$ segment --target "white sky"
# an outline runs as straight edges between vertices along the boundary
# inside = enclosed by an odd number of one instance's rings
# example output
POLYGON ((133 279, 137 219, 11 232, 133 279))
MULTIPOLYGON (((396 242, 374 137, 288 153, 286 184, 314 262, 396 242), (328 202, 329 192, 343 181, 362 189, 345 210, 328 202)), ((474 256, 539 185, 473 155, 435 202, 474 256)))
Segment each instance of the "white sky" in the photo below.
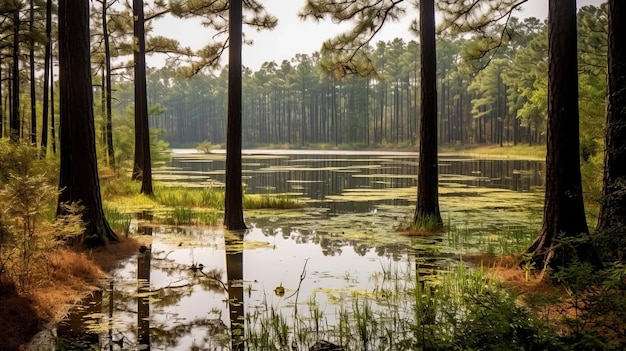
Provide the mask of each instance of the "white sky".
MULTIPOLYGON (((300 8, 304 6, 304 0, 260 0, 268 11, 278 18, 279 22, 275 30, 258 32, 251 28, 243 27, 247 39, 253 39, 253 46, 245 46, 242 55, 243 65, 257 71, 263 62, 274 61, 279 64, 285 59, 291 59, 298 53, 304 53, 309 54, 315 51, 319 51, 323 42, 349 28, 348 23, 340 26, 328 21, 324 21, 317 23, 311 20, 301 21, 297 15, 300 8)), ((171 19, 158 20, 154 24, 154 33, 177 39, 184 46, 188 46, 195 50, 199 49, 211 40, 211 32, 201 26, 199 21, 188 20, 184 21, 171 19)), ((417 16, 413 8, 407 8, 407 13, 401 22, 386 24, 382 32, 374 39, 374 43, 380 40, 386 41, 399 37, 403 38, 407 41, 415 38, 410 35, 408 29, 410 21, 417 16)), ((515 13, 516 17, 536 17, 543 20, 547 17, 548 0, 530 0, 523 8, 523 12, 515 13)), ((598 6, 606 0, 578 0, 578 6, 592 4, 598 6)), ((148 66, 159 66, 163 64, 163 60, 155 57, 148 57, 148 66)))

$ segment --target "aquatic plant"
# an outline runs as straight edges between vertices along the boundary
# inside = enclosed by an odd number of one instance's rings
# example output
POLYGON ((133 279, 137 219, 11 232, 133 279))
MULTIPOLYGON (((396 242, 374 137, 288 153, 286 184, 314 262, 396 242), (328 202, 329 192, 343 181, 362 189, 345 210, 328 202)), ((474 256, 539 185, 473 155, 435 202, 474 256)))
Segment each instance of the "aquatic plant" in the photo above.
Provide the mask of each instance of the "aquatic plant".
POLYGON ((243 201, 243 205, 244 209, 291 209, 300 208, 304 205, 296 199, 286 195, 282 194, 273 195, 265 194, 261 195, 255 194, 248 194, 244 196, 243 201))
POLYGON ((107 206, 103 206, 104 213, 111 228, 122 233, 127 237, 130 231, 130 227, 132 216, 128 213, 124 213, 117 210, 118 209, 111 208, 107 206))
POLYGON ((309 315, 292 314, 287 318, 289 312, 276 306, 270 306, 264 299, 264 305, 248 311, 246 318, 247 326, 246 338, 247 346, 252 350, 280 350, 287 346, 300 350, 310 349, 314 345, 322 343, 334 350, 421 350, 477 349, 488 345, 493 349, 521 350, 534 349, 559 349, 559 344, 550 332, 550 328, 534 317, 530 311, 517 305, 515 296, 485 276, 482 269, 469 269, 462 263, 438 276, 435 283, 416 283, 414 275, 384 275, 385 281, 375 289, 386 293, 382 294, 371 291, 340 302, 335 311, 330 313, 321 309, 315 297, 308 301, 309 315), (406 282, 412 281, 412 284, 398 284, 398 280, 406 282))

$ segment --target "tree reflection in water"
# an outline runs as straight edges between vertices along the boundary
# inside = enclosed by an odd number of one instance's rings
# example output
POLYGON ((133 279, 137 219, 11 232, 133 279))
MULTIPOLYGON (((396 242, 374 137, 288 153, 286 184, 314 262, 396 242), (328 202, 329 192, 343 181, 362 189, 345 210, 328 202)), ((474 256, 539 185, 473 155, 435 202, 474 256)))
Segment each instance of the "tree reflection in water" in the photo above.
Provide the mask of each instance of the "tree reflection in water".
MULTIPOLYGON (((253 316, 275 311, 286 316, 286 325, 293 328, 294 291, 299 291, 299 303, 307 303, 327 313, 325 323, 335 325, 339 318, 331 312, 338 301, 347 301, 353 292, 382 291, 380 285, 389 283, 388 274, 390 267, 399 267, 411 273, 411 281, 427 293, 428 282, 436 278, 439 271, 458 264, 457 252, 465 250, 481 251, 491 243, 525 241, 523 237, 500 238, 485 230, 484 210, 490 211, 488 226, 505 227, 521 224, 519 219, 529 213, 525 206, 543 206, 530 190, 542 185, 538 175, 543 168, 542 163, 531 161, 477 161, 469 159, 445 158, 440 165, 448 207, 456 211, 452 218, 459 218, 460 225, 477 224, 466 230, 425 237, 403 237, 394 231, 405 214, 412 213, 415 177, 413 155, 399 157, 382 156, 354 159, 344 156, 335 159, 310 157, 300 160, 284 158, 270 160, 260 159, 251 165, 251 178, 247 180, 247 193, 274 191, 279 192, 296 192, 313 201, 307 203, 310 207, 294 216, 277 211, 248 214, 253 228, 245 232, 225 232, 219 228, 187 227, 143 227, 132 231, 146 234, 152 242, 150 249, 125 262, 114 273, 114 286, 105 290, 102 298, 109 303, 91 305, 92 312, 76 312, 102 325, 100 338, 87 335, 91 344, 118 351, 121 339, 125 349, 182 350, 240 350, 244 348, 243 340, 255 329, 254 320, 246 326, 244 311, 253 316), (246 240, 246 294, 244 307, 243 236, 246 240), (306 261, 306 275, 300 289, 299 279, 306 261), (288 291, 283 295, 273 294, 278 285, 288 291), (485 204, 468 212, 467 204, 485 204), (506 216, 492 216, 506 210, 506 216)), ((328 335, 319 337, 314 332, 297 345, 308 350, 328 335)), ((190 162, 182 166, 200 166, 213 177, 220 172, 206 167, 219 167, 219 163, 190 162)), ((150 213, 142 213, 137 222, 150 221, 150 213)), ((306 310, 301 310, 297 317, 306 317, 306 310)), ((423 336, 429 332, 426 328, 418 332, 423 336)), ((60 334, 70 335, 66 328, 60 334)), ((424 325, 433 321, 425 318, 424 325)))
POLYGON ((228 303, 231 331, 231 344, 232 350, 244 350, 244 308, 243 285, 243 239, 244 231, 233 231, 225 233, 225 246, 228 299, 228 303))
POLYGON ((150 350, 150 297, 151 293, 150 289, 151 253, 151 248, 149 247, 141 246, 137 261, 138 266, 137 273, 137 306, 138 342, 142 347, 143 350, 150 350))

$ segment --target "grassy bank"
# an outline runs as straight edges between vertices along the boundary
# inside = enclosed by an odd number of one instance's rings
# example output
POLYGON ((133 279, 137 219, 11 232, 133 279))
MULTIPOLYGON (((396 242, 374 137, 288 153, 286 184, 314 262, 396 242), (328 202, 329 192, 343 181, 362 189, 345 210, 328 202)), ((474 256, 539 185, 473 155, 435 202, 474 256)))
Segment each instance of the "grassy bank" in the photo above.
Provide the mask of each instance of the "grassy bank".
POLYGON ((503 145, 501 148, 498 144, 484 145, 466 145, 456 144, 454 145, 445 145, 439 146, 439 153, 451 153, 472 156, 492 157, 511 158, 519 158, 528 159, 545 160, 546 154, 546 149, 545 145, 540 145, 530 146, 526 144, 510 145, 503 145))

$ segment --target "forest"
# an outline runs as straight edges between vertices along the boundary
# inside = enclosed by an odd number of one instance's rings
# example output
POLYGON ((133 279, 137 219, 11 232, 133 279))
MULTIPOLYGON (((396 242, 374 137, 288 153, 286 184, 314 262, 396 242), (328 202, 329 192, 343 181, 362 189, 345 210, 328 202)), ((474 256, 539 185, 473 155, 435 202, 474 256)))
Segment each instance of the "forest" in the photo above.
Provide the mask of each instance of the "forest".
MULTIPOLYGON (((69 335, 52 339, 53 350, 113 348, 115 344, 177 349, 298 349, 302 350, 437 349, 622 349, 626 343, 626 274, 623 251, 626 214, 625 175, 626 57, 623 40, 626 4, 617 0, 576 8, 576 1, 549 0, 549 19, 517 18, 514 11, 527 1, 393 1, 303 1, 301 19, 349 23, 352 29, 328 39, 316 53, 297 53, 281 62, 265 62, 256 71, 242 65, 243 29, 273 30, 279 21, 257 1, 129 1, 7 0, 0 4, 0 312, 0 350, 19 350, 48 322, 69 335), (254 306, 259 280, 244 276, 244 256, 277 242, 279 234, 341 256, 348 246, 361 256, 393 257, 371 294, 353 290, 348 310, 321 317, 319 294, 331 305, 334 292, 304 289, 309 258, 301 257, 291 288, 273 276, 266 277, 279 304, 269 307, 266 292, 254 306), (473 155, 483 147, 516 160, 542 160, 539 182, 522 191, 494 195, 480 168, 452 176, 446 170, 464 158, 493 161, 490 155, 473 155), (216 301, 229 301, 208 330, 205 317, 180 325, 158 324, 162 300, 183 311, 185 294, 192 295, 195 286, 216 301), (171 38, 152 34, 156 20, 163 17, 200 20, 215 33, 206 46, 195 52, 171 38), (66 330, 62 323, 86 295, 99 297, 94 314, 108 310, 109 319, 98 317, 96 332, 86 327, 66 330), (375 41, 376 33, 388 22, 406 15, 417 17, 411 28, 416 40, 375 41), (353 220, 354 211, 337 209, 344 201, 358 207, 369 194, 365 216, 387 215, 380 224, 332 224, 333 219, 353 220), (194 252, 203 253, 214 244, 225 259, 207 274, 194 252), (507 222, 490 232, 502 209, 527 212, 538 221, 507 222), (414 264, 413 273, 395 273, 395 286, 387 287, 391 265, 414 264), (182 334, 198 337, 197 326, 207 333, 201 346, 184 344, 182 334), (289 186, 272 183, 259 192, 253 187, 267 173, 289 186), (298 315, 298 296, 312 295, 307 304, 312 319, 298 315), (511 203, 476 210, 472 207, 494 200, 488 196, 501 196, 511 203), (114 328, 114 314, 132 310, 130 323, 114 328), (164 67, 148 67, 145 59, 155 54, 167 57, 164 67), (128 297, 118 276, 137 273, 128 297), (342 183, 345 191, 318 190, 316 183, 342 183), (158 276, 183 273, 182 277, 159 288, 158 276), (191 239, 186 231, 209 230, 204 239, 191 239), (374 172, 408 167, 413 175, 374 172), (453 197, 468 197, 460 210, 450 205, 453 197), (315 150, 330 151, 333 158, 316 160, 315 150), (458 241, 479 242, 479 247, 457 247, 458 241), (371 178, 382 180, 356 186, 354 180, 371 178), (409 315, 387 307, 406 304, 409 315), (488 236, 499 238, 498 254, 488 236), (392 329, 382 327, 387 317, 394 321, 392 329), (167 249, 186 258, 168 258, 167 249), (431 267, 424 281, 422 265, 431 267), (367 153, 390 152, 377 158, 367 153)), ((531 176, 517 164, 510 174, 493 175, 488 182, 531 176)))

